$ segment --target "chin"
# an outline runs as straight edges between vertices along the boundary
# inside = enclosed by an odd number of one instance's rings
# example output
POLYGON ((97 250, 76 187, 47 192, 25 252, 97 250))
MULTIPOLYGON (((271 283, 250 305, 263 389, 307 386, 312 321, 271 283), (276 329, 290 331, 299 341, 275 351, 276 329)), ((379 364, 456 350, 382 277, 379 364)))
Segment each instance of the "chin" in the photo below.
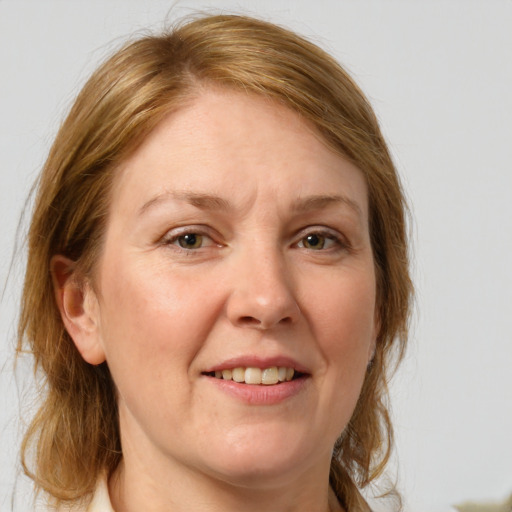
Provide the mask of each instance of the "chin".
POLYGON ((272 459, 274 460, 264 462, 257 460, 251 465, 251 461, 247 461, 243 464, 229 464, 222 468, 218 468, 214 475, 216 479, 223 481, 230 486, 242 488, 269 489, 280 488, 296 480, 301 473, 301 465, 287 461, 272 459))
POLYGON ((278 435, 264 435, 264 431, 249 438, 240 439, 225 446, 220 450, 221 454, 214 455, 214 471, 220 479, 235 486, 267 488, 277 487, 295 479, 309 467, 313 467, 319 456, 318 444, 295 437, 288 432, 278 435))

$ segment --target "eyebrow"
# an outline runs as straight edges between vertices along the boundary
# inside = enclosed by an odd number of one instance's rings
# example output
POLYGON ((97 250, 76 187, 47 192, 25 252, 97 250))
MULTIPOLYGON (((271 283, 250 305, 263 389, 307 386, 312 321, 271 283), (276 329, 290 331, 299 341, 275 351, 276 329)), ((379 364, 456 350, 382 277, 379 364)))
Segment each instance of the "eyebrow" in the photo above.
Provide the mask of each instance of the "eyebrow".
POLYGON ((227 211, 232 209, 232 207, 228 201, 220 197, 208 194, 187 192, 178 192, 164 192, 154 197, 142 205, 142 206, 139 210, 139 215, 143 215, 148 210, 168 200, 176 200, 186 202, 202 210, 214 210, 227 211))
POLYGON ((343 205, 347 206, 356 213, 358 217, 363 218, 363 213, 358 203, 347 197, 342 195, 315 195, 297 199, 293 205, 293 209, 299 213, 306 213, 310 211, 322 209, 332 205, 343 205))
MULTIPOLYGON (((202 210, 225 211, 232 211, 233 207, 228 201, 218 196, 204 193, 184 192, 177 191, 169 192, 168 191, 157 195, 143 204, 139 211, 139 215, 143 215, 148 210, 168 200, 176 200, 186 202, 202 210)), ((292 209, 298 213, 307 213, 311 211, 318 210, 334 205, 343 205, 347 206, 356 213, 359 218, 363 219, 363 213, 360 207, 356 202, 345 196, 341 195, 315 195, 295 200, 292 205, 292 209)))

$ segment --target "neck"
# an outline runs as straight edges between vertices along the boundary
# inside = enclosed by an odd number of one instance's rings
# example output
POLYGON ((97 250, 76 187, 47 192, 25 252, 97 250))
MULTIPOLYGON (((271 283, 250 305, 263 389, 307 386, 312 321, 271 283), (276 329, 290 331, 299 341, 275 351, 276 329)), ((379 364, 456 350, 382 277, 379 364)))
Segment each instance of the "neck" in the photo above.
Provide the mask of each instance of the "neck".
MULTIPOLYGON (((188 512, 192 509, 196 512, 260 512, 265 509, 274 512, 338 512, 342 510, 329 485, 329 474, 332 450, 328 449, 306 453, 285 462, 283 457, 277 457, 274 465, 263 463, 260 470, 252 464, 244 464, 244 451, 237 453, 235 445, 217 465, 204 462, 211 459, 187 451, 182 453, 177 448, 171 454, 161 448, 140 431, 137 423, 124 421, 125 428, 121 428, 121 439, 123 450, 123 460, 109 481, 109 494, 115 512, 188 512)), ((126 411, 120 411, 121 420, 126 411)))
POLYGON ((188 512, 192 510, 199 512, 237 512, 242 509, 246 512, 260 512, 265 509, 274 512, 342 512, 343 510, 328 483, 328 474, 321 480, 326 484, 320 485, 318 474, 303 474, 288 482, 284 481, 274 485, 260 481, 257 485, 237 482, 230 482, 181 467, 163 474, 139 467, 128 462, 123 461, 109 481, 109 491, 113 507, 116 512, 133 512, 143 510, 147 512, 188 512))

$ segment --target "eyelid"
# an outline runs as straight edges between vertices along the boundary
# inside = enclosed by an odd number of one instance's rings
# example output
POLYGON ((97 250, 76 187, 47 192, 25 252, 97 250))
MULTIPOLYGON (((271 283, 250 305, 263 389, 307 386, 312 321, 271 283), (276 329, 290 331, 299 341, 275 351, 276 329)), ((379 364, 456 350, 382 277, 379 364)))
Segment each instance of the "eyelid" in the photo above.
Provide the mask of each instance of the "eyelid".
MULTIPOLYGON (((213 245, 221 246, 221 244, 216 241, 211 229, 205 226, 199 225, 188 225, 169 229, 160 239, 160 243, 164 245, 174 246, 176 241, 181 237, 190 234, 198 235, 211 241, 206 247, 213 245)), ((188 249, 178 246, 177 246, 180 250, 193 252, 205 247, 203 246, 197 249, 188 249)))
MULTIPOLYGON (((323 226, 317 226, 309 226, 300 230, 295 237, 296 241, 293 245, 297 245, 303 241, 303 239, 310 235, 314 234, 322 236, 328 239, 333 241, 336 245, 338 249, 346 249, 350 247, 348 240, 339 231, 323 226)), ((326 251, 333 248, 324 249, 319 250, 317 252, 326 251)))

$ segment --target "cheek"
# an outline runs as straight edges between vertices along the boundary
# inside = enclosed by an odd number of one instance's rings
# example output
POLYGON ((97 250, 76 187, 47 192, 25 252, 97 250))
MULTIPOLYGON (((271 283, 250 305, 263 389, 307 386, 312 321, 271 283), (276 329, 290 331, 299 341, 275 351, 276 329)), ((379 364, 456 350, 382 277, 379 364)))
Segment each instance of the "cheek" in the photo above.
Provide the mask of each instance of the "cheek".
POLYGON ((360 393, 366 373, 369 356, 372 352, 376 333, 375 300, 375 282, 372 272, 360 272, 333 276, 329 280, 329 288, 327 292, 310 295, 311 315, 314 320, 310 322, 315 332, 313 333, 324 361, 324 373, 323 378, 324 392, 321 398, 324 407, 329 408, 333 413, 332 420, 336 437, 350 418, 360 393))
POLYGON ((215 297, 205 291, 206 282, 199 285, 187 277, 172 272, 158 264, 153 265, 146 263, 139 265, 132 261, 124 262, 118 258, 114 265, 104 265, 102 284, 102 319, 101 332, 108 364, 119 387, 129 376, 130 380, 138 380, 141 385, 146 384, 144 378, 154 383, 157 379, 165 387, 183 386, 184 377, 216 318, 215 297))
POLYGON ((376 296, 375 282, 372 271, 355 273, 341 273, 337 276, 330 276, 328 289, 309 294, 309 300, 312 320, 309 325, 314 326, 315 331, 314 336, 318 341, 327 359, 343 360, 350 354, 357 358, 362 357, 366 360, 369 351, 375 340, 376 330, 375 304, 376 296))

